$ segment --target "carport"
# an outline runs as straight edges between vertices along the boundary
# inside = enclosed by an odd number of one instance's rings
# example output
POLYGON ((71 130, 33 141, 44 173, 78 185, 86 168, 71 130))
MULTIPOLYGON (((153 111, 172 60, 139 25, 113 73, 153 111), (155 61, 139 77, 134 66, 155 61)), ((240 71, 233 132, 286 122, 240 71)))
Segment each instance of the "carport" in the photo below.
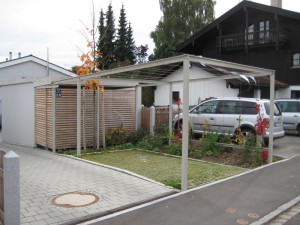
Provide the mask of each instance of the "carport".
MULTIPOLYGON (((81 87, 84 86, 87 80, 98 80, 100 85, 104 87, 134 87, 138 96, 141 92, 141 87, 150 86, 156 86, 164 84, 169 84, 169 116, 170 140, 172 132, 172 86, 174 83, 183 82, 183 126, 182 149, 182 167, 181 190, 187 190, 188 160, 188 144, 189 96, 189 82, 198 80, 201 81, 207 80, 211 81, 218 80, 237 80, 250 82, 250 80, 256 80, 257 83, 260 77, 266 77, 270 83, 270 126, 269 155, 268 162, 271 163, 273 154, 274 102, 275 76, 275 71, 228 62, 206 58, 200 56, 188 55, 181 55, 175 57, 163 59, 146 63, 129 66, 78 77, 74 78, 57 81, 51 83, 53 89, 58 85, 77 85, 77 155, 81 155, 81 87), (214 75, 206 78, 197 78, 196 76, 190 77, 190 68, 192 64, 199 64, 203 71, 208 72, 214 75), (181 75, 181 79, 167 79, 176 71, 180 71, 181 75)), ((139 111, 137 108, 136 114, 137 116, 139 111)), ((139 121, 139 115, 135 118, 139 121)), ((141 97, 137 97, 140 102, 141 97)), ((53 129, 55 134, 55 125, 53 129)))

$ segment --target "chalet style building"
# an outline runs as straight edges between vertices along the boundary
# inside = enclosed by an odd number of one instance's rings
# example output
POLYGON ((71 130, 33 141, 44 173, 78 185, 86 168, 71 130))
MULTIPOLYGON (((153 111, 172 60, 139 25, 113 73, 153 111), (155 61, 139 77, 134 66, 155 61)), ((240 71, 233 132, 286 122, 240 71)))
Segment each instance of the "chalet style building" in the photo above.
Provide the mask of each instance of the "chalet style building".
MULTIPOLYGON (((256 3, 249 1, 243 1, 231 9, 178 46, 176 50, 181 53, 200 55, 204 57, 212 58, 248 65, 275 70, 276 84, 276 98, 300 98, 300 13, 295 12, 282 9, 282 4, 281 0, 271 0, 271 6, 256 3)), ((269 86, 267 81, 260 81, 255 84, 251 84, 251 88, 246 84, 241 83, 237 84, 232 82, 231 85, 236 85, 235 88, 240 88, 239 96, 248 97, 252 97, 255 90, 259 89, 261 98, 269 98, 269 86)))

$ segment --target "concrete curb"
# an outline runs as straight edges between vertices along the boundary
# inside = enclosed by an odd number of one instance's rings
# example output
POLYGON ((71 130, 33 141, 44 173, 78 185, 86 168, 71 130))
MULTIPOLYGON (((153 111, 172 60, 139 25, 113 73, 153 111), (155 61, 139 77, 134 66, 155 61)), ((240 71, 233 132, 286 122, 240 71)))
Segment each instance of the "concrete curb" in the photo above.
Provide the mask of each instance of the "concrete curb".
POLYGON ((272 221, 274 219, 278 216, 294 206, 300 202, 300 194, 299 196, 286 203, 282 205, 272 212, 266 215, 259 220, 253 223, 250 224, 252 225, 262 225, 272 221))

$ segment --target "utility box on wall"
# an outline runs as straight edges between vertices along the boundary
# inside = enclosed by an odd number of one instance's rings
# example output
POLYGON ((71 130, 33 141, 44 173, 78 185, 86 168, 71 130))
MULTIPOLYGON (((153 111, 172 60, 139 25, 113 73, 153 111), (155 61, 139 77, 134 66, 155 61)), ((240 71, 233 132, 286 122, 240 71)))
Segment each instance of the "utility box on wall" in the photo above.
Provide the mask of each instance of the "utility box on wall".
MULTIPOLYGON (((53 125, 55 125, 55 145, 54 148, 61 149, 76 148, 77 142, 77 91, 76 87, 62 87, 55 88, 35 88, 35 124, 36 144, 43 147, 53 149, 53 125), (55 115, 55 124, 53 121, 53 115, 55 115), (55 101, 52 100, 55 95, 55 101), (52 112, 55 108, 55 113, 52 112), (54 101, 55 106, 52 105, 54 101)), ((99 142, 102 143, 103 137, 102 129, 105 127, 105 134, 112 128, 116 128, 121 126, 130 131, 134 131, 136 127, 136 96, 135 89, 131 88, 115 89, 105 89, 104 93, 99 93, 88 90, 81 88, 81 146, 93 147, 94 143, 94 134, 97 127, 97 115, 99 115, 99 138, 99 142), (104 125, 103 127, 102 114, 104 112, 104 125), (99 114, 97 114, 98 108, 99 106, 99 114)))

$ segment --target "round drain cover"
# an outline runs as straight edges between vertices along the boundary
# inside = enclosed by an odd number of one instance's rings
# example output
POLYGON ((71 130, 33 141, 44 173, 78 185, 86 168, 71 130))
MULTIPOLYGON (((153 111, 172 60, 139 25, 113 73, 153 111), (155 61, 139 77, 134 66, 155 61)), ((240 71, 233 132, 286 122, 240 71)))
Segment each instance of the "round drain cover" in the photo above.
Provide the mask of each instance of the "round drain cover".
POLYGON ((74 192, 72 193, 67 193, 59 195, 53 198, 51 202, 53 205, 65 208, 80 207, 86 206, 94 204, 99 201, 100 198, 96 195, 91 193, 81 192, 74 192))

